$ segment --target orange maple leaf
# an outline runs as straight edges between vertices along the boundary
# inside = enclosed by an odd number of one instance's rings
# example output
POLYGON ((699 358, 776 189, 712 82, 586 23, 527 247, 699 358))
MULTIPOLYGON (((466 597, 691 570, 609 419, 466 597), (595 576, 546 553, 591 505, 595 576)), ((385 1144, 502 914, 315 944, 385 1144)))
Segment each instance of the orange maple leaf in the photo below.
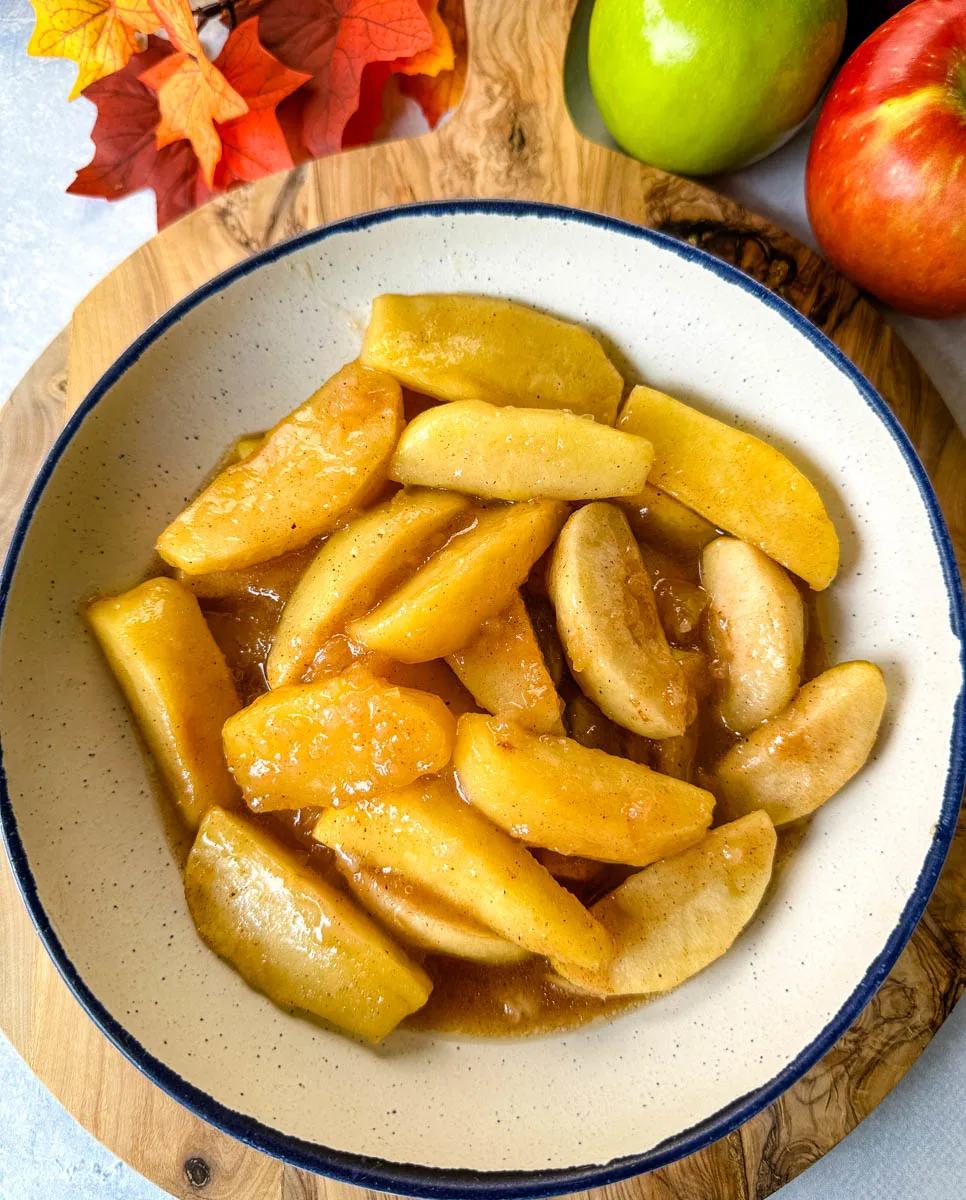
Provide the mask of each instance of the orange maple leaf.
POLYGON ((450 33, 454 56, 454 66, 452 70, 442 70, 434 77, 427 72, 402 78, 399 82, 400 89, 419 103, 431 128, 435 127, 445 113, 457 105, 463 93, 467 71, 467 34, 462 0, 439 0, 439 15, 445 22, 450 33))
POLYGON ((440 0, 420 0, 420 5, 428 19, 433 38, 432 44, 426 49, 408 57, 398 59, 390 65, 392 73, 408 75, 422 75, 434 77, 445 71, 453 70, 455 66, 455 52, 449 29, 440 12, 440 0))
POLYGON ((69 98, 74 99, 90 84, 122 69, 140 48, 137 32, 152 32, 160 24, 151 14, 146 0, 32 0, 36 16, 36 24, 27 48, 28 54, 34 56, 63 57, 74 61, 80 69, 69 98))
POLYGON ((250 182, 272 173, 293 167, 293 161, 285 136, 275 111, 278 105, 312 76, 287 68, 263 47, 258 36, 259 17, 255 16, 243 22, 232 31, 215 63, 227 80, 246 101, 249 111, 235 120, 216 126, 224 150, 215 175, 216 186, 223 189, 238 181, 250 182))
POLYGON ((140 80, 157 92, 161 118, 155 135, 159 149, 181 139, 187 139, 198 157, 207 186, 214 186, 215 171, 222 154, 222 143, 214 122, 227 123, 248 112, 248 105, 204 53, 187 0, 152 0, 152 4, 178 53, 163 60, 142 75, 140 80))
POLYGON ((152 5, 151 0, 114 0, 114 5, 119 15, 124 22, 133 29, 146 35, 154 33, 160 29, 161 25, 156 8, 152 5))

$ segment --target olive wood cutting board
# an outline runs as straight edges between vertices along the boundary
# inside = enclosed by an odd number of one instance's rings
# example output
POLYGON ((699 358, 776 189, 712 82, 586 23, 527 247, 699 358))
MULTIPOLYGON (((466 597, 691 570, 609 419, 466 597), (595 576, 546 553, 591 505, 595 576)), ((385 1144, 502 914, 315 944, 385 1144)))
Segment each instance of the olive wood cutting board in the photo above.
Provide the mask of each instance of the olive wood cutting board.
MULTIPOLYGON (((165 309, 198 285, 261 248, 328 221, 397 203, 472 196, 548 201, 594 210, 668 232, 735 264, 790 302, 830 336, 880 391, 913 440, 939 495, 961 565, 966 559, 966 442, 932 383, 880 315, 824 261, 785 233, 705 187, 639 163, 582 138, 569 117, 563 89, 564 60, 575 0, 466 0, 470 55, 467 91, 456 113, 437 131, 418 138, 363 148, 297 168, 217 199, 156 235, 96 287, 22 382, 0 414, 0 536, 5 546, 30 482, 63 421, 117 355, 165 309)), ((791 1089, 743 1127, 700 1152, 656 1172, 600 1190, 599 1200, 755 1200, 775 1191, 834 1146, 877 1105, 920 1054, 966 987, 966 822, 961 820, 953 847, 926 914, 883 987, 838 1044, 791 1089)), ((97 1139, 173 1196, 236 1200, 363 1200, 358 1189, 309 1175, 264 1156, 206 1125, 148 1081, 98 1031, 65 987, 34 932, 4 859, 0 863, 0 1027, 46 1086, 97 1139)))

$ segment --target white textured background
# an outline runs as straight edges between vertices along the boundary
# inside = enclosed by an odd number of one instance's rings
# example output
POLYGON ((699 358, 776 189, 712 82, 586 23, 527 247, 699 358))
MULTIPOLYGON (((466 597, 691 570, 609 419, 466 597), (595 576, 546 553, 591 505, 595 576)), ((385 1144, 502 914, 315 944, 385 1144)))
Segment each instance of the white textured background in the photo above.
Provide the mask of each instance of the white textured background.
MULTIPOLYGON (((154 232, 154 198, 146 193, 113 205, 63 194, 75 169, 89 160, 93 107, 83 100, 65 103, 76 69, 62 60, 28 60, 24 52, 33 16, 25 0, 0 0, 0 397, 5 397, 44 347, 68 321, 72 307, 99 278, 154 232)), ((779 1194, 785 1200, 963 1200, 966 1167, 966 1007, 960 1005, 900 1085, 853 1135, 779 1194)), ((0 1200, 159 1200, 162 1194, 92 1140, 42 1087, 0 1035, 0 1200)), ((812 243, 804 213, 802 180, 809 133, 807 129, 782 150, 757 166, 715 181, 715 186, 812 243)), ((934 379, 962 426, 966 427, 966 321, 931 323, 897 316, 892 318, 934 379)), ((568 81, 575 119, 587 135, 607 141, 587 89, 581 45, 589 9, 586 0, 580 8, 568 81)))

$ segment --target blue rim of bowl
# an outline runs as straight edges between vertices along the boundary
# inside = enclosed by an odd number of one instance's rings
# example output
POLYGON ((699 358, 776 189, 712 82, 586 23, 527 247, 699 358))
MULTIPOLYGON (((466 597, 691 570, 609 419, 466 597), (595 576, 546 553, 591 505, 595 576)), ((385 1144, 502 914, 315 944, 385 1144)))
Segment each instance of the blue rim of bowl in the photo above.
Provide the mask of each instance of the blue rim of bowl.
POLYGON ((55 933, 40 900, 9 797, 0 736, 0 829, 18 886, 38 934, 63 979, 100 1030, 152 1082, 199 1117, 251 1147, 303 1169, 364 1188, 443 1200, 545 1197, 599 1187, 662 1167, 701 1149, 736 1129, 772 1102, 834 1046, 884 981, 913 931, 934 888, 954 834, 966 777, 966 621, 962 585, 950 537, 936 496, 917 453, 890 409, 861 373, 821 331, 786 302, 735 267, 666 234, 576 208, 531 202, 467 200, 397 206, 333 223, 278 244, 223 272, 174 305, 133 342, 102 376, 67 423, 44 462, 21 513, 0 576, 0 629, 4 618, 11 582, 35 508, 57 463, 85 418, 131 365, 186 313, 239 278, 315 243, 403 218, 468 214, 538 218, 576 222, 651 243, 734 284, 779 314, 846 376, 892 436, 921 495, 939 555, 948 596, 952 631, 959 640, 964 683, 955 705, 949 767, 940 817, 915 887, 890 937, 846 1002, 807 1047, 772 1080, 646 1152, 597 1164, 545 1170, 495 1171, 429 1167, 339 1151, 280 1132, 217 1101, 158 1060, 124 1029, 87 987, 55 933))

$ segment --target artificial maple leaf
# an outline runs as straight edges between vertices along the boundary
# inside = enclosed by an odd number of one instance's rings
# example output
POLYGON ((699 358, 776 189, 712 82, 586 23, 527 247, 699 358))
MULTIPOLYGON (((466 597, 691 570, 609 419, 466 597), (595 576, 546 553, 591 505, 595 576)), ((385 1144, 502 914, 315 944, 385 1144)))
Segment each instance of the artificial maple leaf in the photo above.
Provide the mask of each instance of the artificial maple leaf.
POLYGON ((422 75, 437 77, 441 72, 453 70, 455 66, 455 53, 450 31, 440 12, 440 0, 419 0, 426 15, 433 36, 433 40, 429 47, 413 55, 396 60, 392 65, 392 72, 405 75, 422 75))
POLYGON ((463 93, 467 70, 467 38, 464 13, 462 0, 440 0, 439 15, 445 22, 450 34, 454 55, 454 66, 452 70, 442 70, 434 78, 425 73, 400 79, 400 89, 419 103, 431 128, 435 128, 442 116, 457 105, 463 93))
POLYGON ((360 86, 359 107, 346 124, 342 140, 342 149, 368 144, 385 131, 388 124, 386 110, 386 85, 393 74, 434 76, 454 68, 455 58, 449 31, 439 13, 439 0, 419 0, 433 33, 433 43, 429 48, 414 55, 387 62, 370 63, 363 70, 360 86))
POLYGON ((131 28, 144 34, 152 34, 160 29, 161 23, 156 9, 150 0, 114 0, 115 7, 121 19, 131 28))
POLYGON ((148 6, 160 21, 169 39, 177 50, 190 53, 201 53, 201 47, 195 18, 189 0, 145 0, 148 6))
MULTIPOLYGON (((171 44, 151 38, 148 51, 134 57, 123 71, 90 87, 86 94, 97 105, 98 115, 92 134, 96 149, 92 162, 78 173, 68 192, 116 199, 148 186, 156 191, 159 228, 212 196, 190 143, 183 139, 159 149, 155 135, 160 119, 158 95, 138 77, 179 56, 171 44)), ((273 108, 308 78, 279 64, 258 42, 258 18, 252 18, 233 30, 215 64, 248 103, 249 109, 241 118, 215 126, 223 147, 214 178, 215 189, 221 190, 294 165, 273 108)))
POLYGON ((286 139, 275 112, 276 106, 310 78, 307 74, 289 69, 265 50, 258 38, 258 16, 244 22, 232 31, 215 63, 230 84, 246 101, 249 111, 233 121, 216 125, 224 150, 215 175, 216 187, 226 187, 237 181, 250 182, 269 174, 293 167, 293 161, 286 139))
POLYGON ((90 164, 80 170, 67 190, 72 194, 103 197, 113 200, 149 187, 155 190, 159 227, 163 227, 178 216, 208 199, 212 194, 205 185, 196 156, 185 140, 159 150, 154 134, 160 117, 156 94, 138 79, 140 74, 172 55, 171 45, 156 38, 150 38, 147 50, 132 57, 122 70, 89 86, 85 94, 97 106, 97 117, 91 134, 96 150, 90 164))
POLYGON ((368 63, 389 62, 417 54, 433 45, 433 31, 418 0, 272 0, 260 13, 260 34, 265 47, 285 64, 313 76, 288 106, 288 116, 291 120, 297 107, 302 142, 310 156, 319 157, 340 150, 347 121, 358 107, 363 70, 368 63))
POLYGON ((222 155, 222 144, 215 122, 228 122, 248 112, 248 105, 226 79, 219 68, 207 58, 201 45, 187 0, 152 1, 177 52, 142 74, 142 81, 157 92, 161 119, 156 131, 157 145, 161 148, 182 139, 188 140, 200 161, 207 185, 213 187, 216 167, 222 155))
POLYGON ((342 138, 342 148, 347 149, 371 143, 385 123, 384 97, 386 84, 392 73, 392 64, 385 62, 368 63, 361 76, 359 105, 345 125, 342 138))
POLYGON ((68 98, 72 100, 91 84, 120 70, 140 48, 135 28, 125 20, 114 0, 32 0, 37 21, 27 48, 29 55, 67 58, 78 64, 78 75, 68 98))

